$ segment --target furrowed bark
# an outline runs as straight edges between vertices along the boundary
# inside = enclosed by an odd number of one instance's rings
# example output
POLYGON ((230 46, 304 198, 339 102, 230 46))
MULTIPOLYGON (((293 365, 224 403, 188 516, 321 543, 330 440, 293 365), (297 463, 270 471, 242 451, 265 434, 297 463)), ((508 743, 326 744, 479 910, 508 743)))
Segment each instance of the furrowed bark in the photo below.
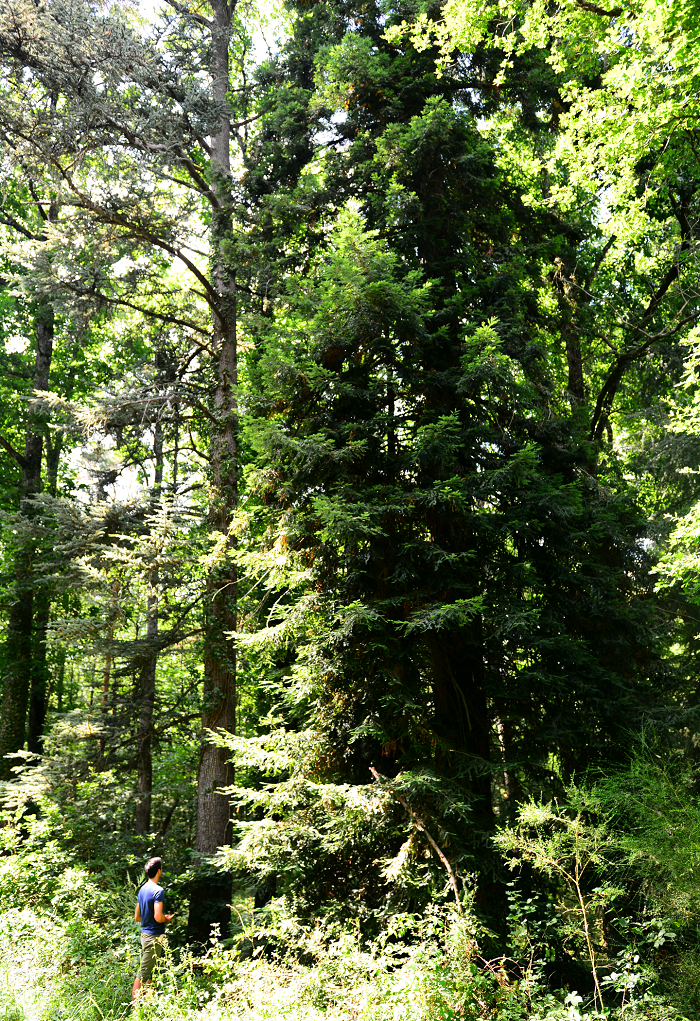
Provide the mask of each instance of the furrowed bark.
MULTIPOLYGON (((225 242, 231 235, 231 212, 230 120, 226 107, 229 78, 229 38, 234 4, 223 0, 212 0, 213 95, 223 111, 218 131, 211 139, 210 173, 217 202, 212 219, 212 277, 218 298, 214 321, 214 345, 216 356, 216 374, 209 451, 211 478, 209 522, 213 530, 228 536, 237 498, 237 414, 235 390, 237 382, 236 280, 224 253, 225 242)), ((195 848, 203 856, 213 854, 231 839, 229 799, 223 791, 234 781, 228 750, 212 745, 207 739, 210 730, 235 731, 236 673, 235 647, 230 635, 236 628, 236 574, 234 566, 226 562, 208 578, 205 634, 202 739, 198 772, 197 824, 195 848)), ((209 939, 213 924, 226 936, 230 919, 231 876, 203 870, 192 884, 188 931, 189 940, 204 943, 209 939)))
MULTIPOLYGON (((135 831, 139 834, 149 833, 151 826, 152 796, 152 734, 156 687, 157 653, 147 653, 141 668, 139 688, 140 704, 138 732, 137 761, 137 781, 138 797, 135 816, 135 831)), ((157 595, 149 594, 147 601, 147 616, 146 639, 149 644, 157 640, 158 632, 158 604, 157 595)), ((158 571, 153 571, 149 578, 149 588, 153 593, 158 583, 158 571)))
MULTIPOLYGON (((9 611, 7 636, 4 653, 4 689, 0 735, 0 779, 6 779, 11 775, 12 761, 6 757, 22 749, 27 737, 27 714, 32 688, 31 750, 38 751, 46 713, 45 628, 48 623, 48 606, 40 613, 38 623, 44 634, 37 637, 37 643, 42 643, 44 661, 33 666, 35 595, 35 580, 33 571, 34 543, 30 537, 20 544, 15 557, 14 581, 15 595, 9 611)), ((40 491, 43 444, 43 424, 37 416, 31 415, 27 426, 20 487, 20 509, 29 519, 32 515, 31 498, 40 491)), ((53 352, 54 328, 53 308, 47 303, 38 312, 36 324, 36 353, 31 387, 37 390, 47 390, 53 352)))
POLYGON ((433 671, 434 729, 439 742, 435 755, 436 769, 444 776, 453 775, 464 791, 463 799, 469 806, 471 838, 474 849, 484 856, 489 865, 478 877, 476 901, 495 931, 504 931, 506 903, 502 884, 494 878, 498 873, 496 858, 490 850, 490 838, 495 826, 492 796, 491 742, 493 722, 485 691, 485 665, 481 619, 477 618, 459 631, 436 633, 428 641, 433 671))
POLYGON ((47 707, 47 695, 49 683, 49 670, 47 660, 47 635, 50 612, 50 599, 47 592, 41 590, 35 594, 34 600, 36 608, 33 627, 30 675, 31 673, 29 704, 27 742, 28 751, 40 754, 43 752, 43 738, 45 727, 47 707))
POLYGON ((491 783, 490 752, 492 722, 484 688, 485 670, 480 620, 461 630, 432 636, 429 643, 433 669, 433 697, 435 709, 435 732, 444 744, 436 753, 445 772, 452 773, 454 753, 466 755, 473 764, 472 775, 462 781, 466 784, 465 796, 471 803, 471 815, 474 827, 483 832, 490 831, 494 824, 491 783))
POLYGON ((583 402, 585 394, 582 356, 579 338, 574 331, 573 324, 568 323, 565 332, 566 355, 568 366, 568 376, 567 389, 576 404, 583 402))
MULTIPOLYGON (((140 704, 137 755, 137 778, 138 796, 135 825, 136 833, 145 834, 151 830, 152 806, 152 738, 156 690, 157 644, 159 627, 158 604, 159 571, 156 567, 149 572, 147 581, 148 585, 146 634, 146 653, 140 669, 140 704)), ((161 497, 163 477, 163 439, 161 422, 156 422, 154 432, 155 476, 151 503, 155 504, 161 497)))

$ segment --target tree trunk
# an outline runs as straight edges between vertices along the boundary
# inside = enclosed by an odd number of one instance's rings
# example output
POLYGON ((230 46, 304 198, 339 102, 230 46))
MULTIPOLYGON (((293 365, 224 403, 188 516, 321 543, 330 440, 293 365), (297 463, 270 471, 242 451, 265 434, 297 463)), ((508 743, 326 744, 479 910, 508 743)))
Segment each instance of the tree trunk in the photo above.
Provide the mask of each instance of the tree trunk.
MULTIPOLYGON (((137 755, 138 791, 135 826, 136 834, 147 834, 151 827, 152 797, 152 734, 156 687, 157 652, 148 650, 141 666, 139 690, 140 702, 137 755)), ((147 601, 147 615, 146 638, 149 646, 158 639, 158 604, 157 595, 149 594, 147 601)), ((149 578, 149 588, 154 591, 158 583, 158 571, 152 571, 149 578)))
MULTIPOLYGON (((27 733, 27 712, 33 679, 33 621, 35 605, 34 542, 30 537, 18 547, 15 559, 15 597, 10 608, 4 659, 5 670, 2 715, 0 722, 0 779, 7 779, 11 774, 11 760, 5 756, 23 749, 27 733)), ((40 491, 43 444, 42 422, 32 415, 28 421, 24 453, 20 461, 22 472, 20 495, 20 509, 30 520, 33 513, 31 498, 40 491)), ((52 306, 46 304, 39 310, 36 323, 37 342, 32 389, 47 390, 53 350, 54 318, 52 306)), ((45 676, 42 669, 41 677, 35 673, 35 695, 31 742, 38 747, 44 723, 46 689, 45 676)))
POLYGON ((11 775, 12 761, 5 756, 24 748, 26 733, 26 718, 31 680, 31 660, 33 604, 33 592, 28 582, 29 571, 27 551, 20 550, 17 554, 15 564, 15 598, 10 608, 8 622, 8 630, 5 647, 5 668, 2 716, 0 723, 0 779, 8 779, 11 775))
POLYGON ((514 824, 517 804, 517 785, 509 764, 511 758, 508 728, 501 718, 496 717, 496 726, 503 769, 503 778, 505 798, 505 816, 509 824, 514 824))
MULTIPOLYGON (((470 823, 467 838, 481 857, 490 845, 490 836, 495 824, 492 797, 491 737, 492 721, 485 690, 485 669, 481 622, 477 619, 459 631, 437 634, 430 642, 433 670, 433 694, 435 710, 435 731, 442 744, 436 751, 437 769, 446 776, 452 776, 464 789, 463 799, 470 807, 470 823)), ((505 923, 505 901, 503 885, 494 878, 498 872, 497 856, 487 852, 488 865, 478 877, 476 903, 489 920, 490 928, 502 933, 505 923)))
POLYGON ((50 599, 46 590, 40 590, 35 595, 36 610, 33 629, 30 671, 31 675, 28 722, 27 747, 29 751, 39 754, 43 753, 43 739, 47 709, 47 696, 49 676, 47 660, 47 635, 50 611, 50 599))
MULTIPOLYGON (((47 636, 51 602, 49 594, 46 590, 35 591, 34 599, 36 607, 33 633, 28 725, 27 746, 29 751, 41 754, 43 750, 43 738, 47 713, 50 673, 47 660, 47 636)), ((51 496, 56 497, 58 485, 58 471, 63 442, 62 432, 58 434, 53 443, 47 429, 44 436, 46 469, 46 490, 51 496)), ((47 377, 45 390, 48 384, 48 370, 47 377)))
POLYGON ((57 712, 61 713, 63 709, 64 686, 65 680, 65 667, 66 655, 65 648, 59 648, 57 656, 58 663, 52 675, 55 679, 55 690, 57 712))
POLYGON ((574 325, 569 321, 561 328, 565 339, 568 370, 568 378, 567 389, 574 403, 578 404, 583 403, 585 396, 582 355, 579 338, 574 331, 574 325))
MULTIPOLYGON (((109 705, 110 684, 112 672, 113 660, 112 652, 108 649, 105 659, 102 680, 102 687, 100 711, 103 718, 103 728, 105 723, 109 705)), ((112 591, 112 597, 110 601, 109 622, 107 636, 110 646, 113 641, 119 610, 120 578, 116 579, 112 591)), ((104 762, 106 746, 104 728, 98 742, 97 766, 101 767, 104 762)))
MULTIPOLYGON (((211 139, 211 179, 217 202, 212 221, 213 280, 218 296, 218 307, 214 313, 214 343, 217 359, 210 448, 211 480, 209 523, 214 530, 228 536, 232 515, 237 503, 237 414, 235 388, 237 381, 236 310, 235 274, 227 263, 224 247, 231 234, 232 217, 229 116, 224 112, 218 131, 211 139)), ((230 840, 229 799, 223 791, 234 779, 228 751, 208 742, 207 731, 219 729, 231 733, 235 731, 236 675, 235 647, 230 635, 236 628, 236 574, 233 565, 226 563, 212 572, 208 580, 204 662, 202 737, 198 774, 197 826, 195 848, 202 855, 211 855, 230 840)), ((188 930, 189 939, 205 944, 215 923, 226 936, 230 918, 231 876, 202 871, 192 884, 188 930)), ((212 35, 213 65, 213 95, 225 111, 229 84, 229 49, 230 27, 234 4, 223 0, 212 0, 214 27, 212 35)))
MULTIPOLYGON (((159 570, 155 568, 149 572, 148 581, 146 638, 146 650, 140 670, 140 703, 137 756, 138 790, 139 799, 136 808, 136 833, 145 834, 151 830, 152 806, 152 738, 156 685, 158 622, 158 596, 159 570)), ((154 445, 155 471, 151 502, 153 507, 161 497, 163 477, 163 439, 161 422, 156 422, 154 430, 154 445)))
POLYGON ((463 780, 471 807, 471 815, 475 830, 491 830, 494 822, 491 788, 490 750, 491 722, 484 687, 484 661, 479 622, 475 622, 466 630, 437 635, 431 642, 433 669, 433 693, 435 709, 435 730, 444 745, 436 754, 444 759, 443 768, 446 775, 454 774, 460 766, 469 768, 469 773, 463 780))
MULTIPOLYGON (((47 434, 45 438, 46 446, 46 488, 52 497, 56 497, 58 488, 58 472, 63 445, 64 436, 60 430, 52 442, 50 435, 47 434)), ((67 390, 65 395, 68 400, 70 395, 67 390)))
POLYGON ((571 293, 570 281, 571 275, 564 265, 561 263, 555 277, 561 321, 561 334, 564 339, 568 371, 567 390, 573 406, 577 407, 581 405, 585 398, 585 389, 582 354, 579 337, 574 323, 575 303, 571 293))

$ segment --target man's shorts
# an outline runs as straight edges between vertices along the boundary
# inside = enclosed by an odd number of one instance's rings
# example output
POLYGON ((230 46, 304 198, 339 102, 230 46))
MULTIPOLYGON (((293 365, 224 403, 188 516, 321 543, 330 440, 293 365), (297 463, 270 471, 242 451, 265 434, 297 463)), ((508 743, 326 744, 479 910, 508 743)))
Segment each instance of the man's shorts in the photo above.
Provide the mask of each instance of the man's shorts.
POLYGON ((139 973, 139 977, 142 983, 146 982, 151 980, 156 960, 161 959, 164 955, 167 943, 165 934, 157 935, 142 931, 141 936, 142 955, 139 973))

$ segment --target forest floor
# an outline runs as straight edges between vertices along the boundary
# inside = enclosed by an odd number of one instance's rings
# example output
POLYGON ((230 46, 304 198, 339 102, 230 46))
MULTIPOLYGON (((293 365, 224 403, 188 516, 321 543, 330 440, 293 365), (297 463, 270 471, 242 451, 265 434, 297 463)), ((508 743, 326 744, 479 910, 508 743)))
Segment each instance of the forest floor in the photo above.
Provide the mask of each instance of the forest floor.
POLYGON ((435 1003, 437 987, 428 979, 436 964, 419 952, 390 973, 385 962, 359 950, 352 939, 338 941, 325 955, 323 961, 306 966, 298 962, 273 962, 255 953, 244 958, 216 943, 205 959, 194 958, 185 951, 170 956, 161 970, 157 989, 145 996, 135 1011, 130 1006, 130 992, 139 959, 138 931, 117 923, 113 929, 85 918, 64 919, 19 908, 0 914, 0 1021, 93 1021, 131 1016, 206 1021, 223 1018, 252 1021, 280 1018, 296 1021, 344 1021, 358 1019, 446 1017, 447 1003, 435 1003))
POLYGON ((444 1018, 527 1018, 512 1000, 513 1011, 497 1008, 491 996, 499 983, 479 980, 464 959, 463 981, 456 981, 452 962, 425 945, 416 947, 399 961, 362 951, 350 934, 327 948, 322 957, 308 965, 293 961, 271 961, 255 950, 247 957, 215 943, 206 958, 193 958, 186 950, 170 955, 160 973, 157 989, 146 995, 134 1010, 130 1004, 130 991, 138 965, 139 950, 138 931, 117 922, 113 928, 82 916, 67 920, 20 907, 0 914, 0 1021, 114 1021, 128 1017, 174 1021, 265 1021, 278 1018, 288 1021, 426 1021, 444 1018))
POLYGON ((479 1021, 590 1021, 621 1016, 641 1021, 685 1021, 678 1011, 658 1003, 620 1013, 585 1012, 580 997, 552 994, 506 982, 504 972, 477 967, 472 958, 474 943, 463 928, 442 944, 425 942, 394 955, 363 951, 351 933, 329 945, 308 965, 293 959, 271 960, 252 946, 243 955, 215 942, 206 957, 193 957, 185 947, 167 956, 154 989, 132 1008, 130 993, 139 958, 138 929, 119 918, 113 926, 81 914, 71 918, 17 907, 0 914, 0 1021, 115 1021, 132 1016, 136 1021, 369 1021, 479 1021))

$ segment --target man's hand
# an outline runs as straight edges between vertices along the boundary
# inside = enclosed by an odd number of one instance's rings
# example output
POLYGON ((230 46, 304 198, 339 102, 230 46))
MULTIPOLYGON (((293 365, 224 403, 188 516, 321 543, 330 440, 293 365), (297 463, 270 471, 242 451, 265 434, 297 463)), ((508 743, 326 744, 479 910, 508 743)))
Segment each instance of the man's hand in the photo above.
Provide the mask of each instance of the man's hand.
POLYGON ((174 914, 164 914, 162 901, 155 901, 154 906, 154 915, 155 921, 162 924, 166 924, 170 922, 174 916, 174 914))

